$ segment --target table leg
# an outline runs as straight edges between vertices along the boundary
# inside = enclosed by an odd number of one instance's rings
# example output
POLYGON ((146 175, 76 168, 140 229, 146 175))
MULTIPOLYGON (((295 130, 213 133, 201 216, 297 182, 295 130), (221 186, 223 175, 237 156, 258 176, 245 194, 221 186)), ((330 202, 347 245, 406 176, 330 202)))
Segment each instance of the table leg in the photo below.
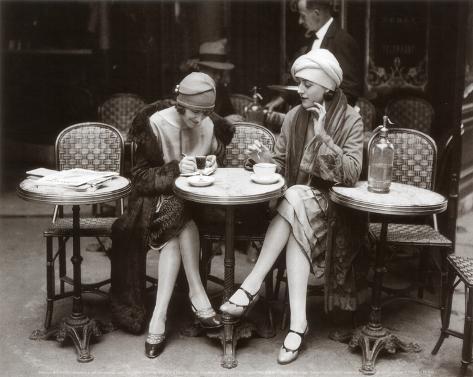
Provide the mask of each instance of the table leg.
POLYGON ((75 346, 78 353, 78 362, 89 362, 93 360, 93 356, 89 353, 89 343, 92 335, 99 337, 101 333, 95 321, 84 315, 81 293, 81 266, 82 260, 80 248, 80 207, 74 204, 73 209, 73 254, 71 261, 73 265, 73 284, 74 286, 72 314, 63 320, 57 334, 57 340, 63 343, 68 335, 71 338, 75 346))
MULTIPOLYGON (((234 287, 234 268, 235 264, 234 249, 234 206, 226 206, 225 227, 225 247, 224 270, 224 287, 223 302, 229 299, 233 293, 234 287)), ((238 363, 235 357, 235 352, 236 340, 234 337, 234 327, 237 322, 233 317, 223 313, 222 317, 222 321, 224 325, 222 342, 223 344, 223 355, 221 363, 222 367, 230 369, 236 367, 238 363)))
POLYGON ((387 223, 382 223, 379 247, 376 248, 375 269, 371 305, 371 310, 368 324, 357 330, 353 336, 349 343, 349 348, 354 349, 360 347, 362 351, 362 366, 359 371, 366 375, 371 375, 376 373, 375 364, 376 359, 379 353, 383 349, 390 353, 395 353, 398 349, 407 352, 421 352, 420 346, 414 343, 404 343, 396 336, 386 329, 381 326, 381 299, 383 276, 385 271, 384 260, 384 256, 386 245, 387 227, 387 223))

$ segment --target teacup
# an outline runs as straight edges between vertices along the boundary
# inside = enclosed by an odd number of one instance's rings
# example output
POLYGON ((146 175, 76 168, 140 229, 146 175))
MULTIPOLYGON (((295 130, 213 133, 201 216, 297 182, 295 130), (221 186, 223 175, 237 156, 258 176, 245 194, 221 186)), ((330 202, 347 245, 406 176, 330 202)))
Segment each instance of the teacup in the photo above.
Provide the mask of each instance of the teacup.
POLYGON ((257 177, 262 178, 264 178, 272 176, 276 171, 276 164, 272 163, 258 163, 253 165, 253 170, 257 177))

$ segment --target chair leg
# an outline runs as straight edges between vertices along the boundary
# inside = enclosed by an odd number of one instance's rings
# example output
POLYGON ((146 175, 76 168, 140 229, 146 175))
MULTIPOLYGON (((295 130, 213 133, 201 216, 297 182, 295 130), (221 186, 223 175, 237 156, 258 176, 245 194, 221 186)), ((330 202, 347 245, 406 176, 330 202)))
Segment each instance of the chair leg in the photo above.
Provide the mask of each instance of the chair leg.
MULTIPOLYGON (((440 275, 441 273, 440 282, 440 289, 439 302, 440 312, 441 318, 442 328, 449 328, 445 326, 445 322, 446 308, 448 304, 450 288, 453 296, 453 280, 452 283, 452 289, 450 286, 449 281, 448 266, 447 257, 448 253, 448 249, 444 248, 440 248, 440 275)), ((451 309, 451 302, 450 307, 451 309)))
POLYGON ((432 355, 436 355, 444 341, 449 335, 445 331, 449 329, 450 319, 452 308, 454 289, 455 273, 452 267, 447 266, 447 280, 445 285, 443 285, 442 289, 443 305, 442 303, 443 311, 441 308, 441 333, 439 338, 433 350, 431 351, 432 355))
POLYGON ((288 318, 290 313, 289 300, 289 291, 286 283, 285 293, 284 295, 283 308, 283 312, 281 322, 281 330, 283 330, 286 328, 289 318, 288 318))
POLYGON ((417 294, 417 298, 419 299, 423 299, 424 295, 424 289, 426 282, 426 268, 425 270, 428 260, 428 256, 427 252, 425 248, 420 249, 420 258, 419 262, 418 279, 419 285, 417 294))
POLYGON ((44 324, 44 328, 47 329, 50 327, 52 318, 54 301, 55 293, 55 275, 54 270, 53 247, 53 237, 46 237, 46 267, 47 289, 47 306, 44 324))
POLYGON ((464 328, 463 339, 462 353, 461 370, 462 374, 466 373, 467 366, 472 362, 472 332, 473 298, 473 291, 470 286, 465 286, 466 303, 464 328))
POLYGON ((270 338, 275 336, 276 332, 274 322, 272 307, 274 290, 273 289, 273 269, 267 275, 265 279, 265 298, 266 322, 264 330, 261 335, 262 337, 266 338, 270 338))
POLYGON ((59 254, 58 252, 59 264, 59 268, 60 288, 60 292, 62 296, 65 292, 65 283, 62 279, 66 274, 66 241, 63 237, 59 237, 58 240, 59 254))
POLYGON ((204 239, 200 242, 202 242, 201 249, 202 254, 201 256, 200 267, 200 271, 201 279, 205 289, 207 289, 208 276, 210 272, 211 258, 211 241, 208 239, 204 239))
POLYGON ((274 291, 274 295, 275 299, 278 299, 279 295, 280 286, 282 281, 284 277, 285 269, 285 264, 283 264, 278 258, 277 265, 276 269, 277 267, 276 281, 274 291))

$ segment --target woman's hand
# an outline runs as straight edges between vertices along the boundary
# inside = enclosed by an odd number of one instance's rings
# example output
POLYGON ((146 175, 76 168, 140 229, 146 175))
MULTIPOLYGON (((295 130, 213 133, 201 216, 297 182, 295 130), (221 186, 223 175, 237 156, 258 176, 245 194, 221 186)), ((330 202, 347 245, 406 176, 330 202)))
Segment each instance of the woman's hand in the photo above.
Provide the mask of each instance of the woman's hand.
POLYGON ((309 108, 306 110, 312 112, 318 116, 313 118, 314 126, 314 130, 315 136, 324 139, 328 136, 325 130, 325 126, 326 112, 325 106, 316 102, 314 102, 314 107, 309 108))
POLYGON ((250 158, 256 162, 254 163, 265 162, 271 162, 272 160, 272 154, 267 147, 257 140, 254 140, 253 144, 252 144, 248 146, 249 154, 249 158, 250 158))
POLYGON ((195 157, 189 156, 184 156, 181 160, 179 164, 180 173, 182 174, 186 174, 196 172, 197 168, 195 157))
POLYGON ((215 155, 207 155, 206 157, 206 161, 205 168, 208 169, 212 170, 216 170, 217 166, 217 162, 216 157, 215 155))

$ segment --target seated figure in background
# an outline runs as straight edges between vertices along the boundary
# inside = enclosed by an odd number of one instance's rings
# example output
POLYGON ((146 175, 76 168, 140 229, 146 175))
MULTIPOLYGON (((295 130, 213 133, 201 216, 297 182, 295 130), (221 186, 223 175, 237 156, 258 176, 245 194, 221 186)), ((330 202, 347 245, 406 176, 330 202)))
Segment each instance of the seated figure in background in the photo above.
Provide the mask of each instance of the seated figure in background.
MULTIPOLYGON (((353 186, 359 178, 362 166, 363 138, 363 125, 359 114, 350 106, 340 86, 343 76, 341 67, 334 55, 326 49, 317 49, 299 57, 292 66, 291 75, 299 83, 298 88, 301 104, 287 113, 272 156, 259 142, 255 141, 251 148, 261 156, 268 156, 267 161, 278 165, 278 172, 284 176, 288 187, 277 208, 277 212, 269 227, 258 259, 254 267, 241 286, 220 308, 222 312, 237 317, 244 315, 256 300, 263 280, 285 247, 286 265, 290 310, 290 329, 279 352, 278 363, 286 364, 296 359, 304 336, 308 330, 306 312, 307 286, 310 272, 319 272, 325 263, 328 223, 327 225, 328 190, 335 183, 353 186)), ((358 234, 362 234, 364 223, 346 213, 341 219, 334 252, 336 256, 336 271, 333 278, 329 277, 329 271, 325 271, 325 294, 328 311, 334 306, 353 311, 356 304, 354 284, 352 280, 353 262, 360 248, 358 234)))
POLYGON ((199 56, 195 59, 193 58, 188 60, 181 65, 181 70, 186 71, 192 70, 201 72, 210 76, 215 82, 217 95, 215 105, 214 113, 222 117, 228 117, 227 119, 231 121, 240 121, 244 119, 237 114, 230 100, 228 89, 228 84, 230 79, 229 75, 230 71, 234 69, 235 65, 227 61, 226 46, 228 40, 224 38, 215 41, 211 41, 202 43, 199 48, 199 56))
POLYGON ((191 308, 202 327, 209 328, 221 326, 221 322, 212 307, 199 275, 199 257, 200 253, 199 234, 190 209, 186 202, 173 194, 173 182, 182 173, 196 172, 196 155, 207 155, 207 167, 216 168, 217 161, 222 162, 226 145, 232 137, 233 126, 227 122, 219 124, 219 130, 209 117, 214 108, 216 93, 214 81, 206 74, 194 72, 186 76, 177 87, 177 97, 175 106, 159 111, 152 105, 148 105, 136 116, 131 132, 132 140, 137 144, 135 164, 132 171, 134 189, 130 196, 126 212, 113 225, 111 263, 111 309, 114 322, 121 328, 133 333, 142 333, 146 324, 146 314, 144 302, 147 251, 151 248, 160 252, 158 273, 159 279, 155 306, 149 327, 149 333, 145 345, 145 355, 151 358, 158 356, 164 347, 166 336, 166 313, 182 261, 189 286, 189 299, 191 308))

